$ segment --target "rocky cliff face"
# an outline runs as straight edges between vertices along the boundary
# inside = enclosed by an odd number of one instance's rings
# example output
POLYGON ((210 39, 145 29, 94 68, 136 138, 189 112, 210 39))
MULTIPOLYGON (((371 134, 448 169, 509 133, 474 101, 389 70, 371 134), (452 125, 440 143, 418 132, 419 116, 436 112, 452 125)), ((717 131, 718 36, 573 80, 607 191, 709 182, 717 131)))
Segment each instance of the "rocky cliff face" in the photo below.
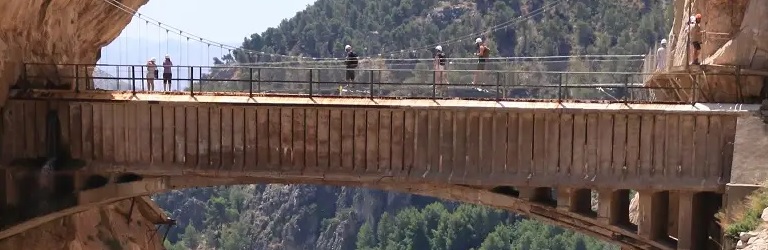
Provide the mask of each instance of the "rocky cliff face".
MULTIPOLYGON (((42 76, 38 79, 32 79, 34 84, 45 84, 49 81, 53 83, 70 87, 72 80, 61 78, 75 75, 75 67, 69 66, 54 67, 41 65, 24 67, 24 63, 57 64, 71 64, 76 63, 93 64, 100 58, 100 49, 108 44, 118 36, 131 19, 130 15, 109 3, 115 1, 136 10, 149 0, 104 0, 81 1, 59 0, 0 0, 0 104, 6 100, 9 87, 17 83, 25 70, 32 74, 42 76)), ((86 69, 79 69, 80 76, 86 74, 86 69)))
MULTIPOLYGON (((673 69, 685 66, 688 62, 688 44, 686 24, 689 17, 698 13, 702 15, 703 44, 700 52, 703 65, 738 66, 745 69, 768 71, 768 23, 764 20, 768 12, 768 1, 760 0, 676 0, 675 5, 674 19, 669 38, 669 50, 667 63, 673 69)), ((733 70, 722 67, 709 67, 705 70, 710 75, 696 79, 703 91, 696 97, 703 102, 731 102, 748 101, 759 96, 765 77, 742 77, 738 80, 733 76, 719 76, 714 74, 733 72, 733 70)), ((682 87, 690 87, 694 85, 693 81, 689 78, 683 77, 674 77, 670 78, 657 76, 650 84, 655 85, 682 87)), ((658 95, 662 99, 680 99, 685 100, 690 97, 690 92, 673 95, 658 95)), ((695 71, 699 67, 693 67, 695 71)))
MULTIPOLYGON (((146 217, 157 217, 157 215, 147 215, 147 210, 141 211, 141 205, 136 205, 129 221, 128 212, 131 206, 130 201, 121 201, 104 207, 89 210, 49 222, 43 225, 6 239, 0 240, 0 249, 24 249, 69 250, 102 249, 147 250, 158 250, 163 249, 160 241, 163 236, 163 231, 157 231, 153 222, 146 217)), ((137 200, 136 204, 142 202, 137 200)))

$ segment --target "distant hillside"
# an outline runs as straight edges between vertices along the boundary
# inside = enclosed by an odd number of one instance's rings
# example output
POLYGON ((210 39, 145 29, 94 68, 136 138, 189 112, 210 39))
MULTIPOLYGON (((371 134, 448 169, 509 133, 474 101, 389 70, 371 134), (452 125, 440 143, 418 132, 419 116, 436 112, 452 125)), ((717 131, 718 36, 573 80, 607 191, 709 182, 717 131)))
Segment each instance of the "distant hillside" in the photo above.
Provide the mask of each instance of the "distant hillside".
MULTIPOLYGON (((156 196, 157 200, 181 225, 170 232, 168 245, 173 249, 416 249, 477 249, 490 250, 513 249, 617 249, 613 246, 579 234, 521 219, 517 215, 476 206, 464 205, 418 196, 356 188, 300 185, 252 185, 178 191, 156 196)), ((555 0, 454 0, 448 1, 426 0, 320 0, 276 27, 246 39, 242 48, 274 53, 320 57, 342 57, 344 44, 351 44, 363 56, 415 48, 420 48, 399 57, 430 57, 429 45, 473 33, 520 16, 529 14, 555 0)), ((666 36, 670 21, 664 18, 671 7, 652 0, 570 0, 547 12, 485 36, 495 56, 526 56, 592 54, 643 54, 655 43, 666 36)), ((465 38, 459 43, 442 45, 454 57, 471 56, 474 36, 465 38)), ((238 53, 234 55, 239 62, 254 62, 253 58, 238 53)), ((235 90, 243 87, 221 84, 219 90, 235 90)), ((635 67, 628 64, 610 63, 605 67, 635 67)), ((566 70, 579 64, 570 63, 558 66, 566 70)), ((213 72, 221 75, 235 77, 234 72, 213 72)), ((279 84, 279 88, 300 88, 289 84, 279 84)), ((413 74, 401 78, 419 77, 413 74)))

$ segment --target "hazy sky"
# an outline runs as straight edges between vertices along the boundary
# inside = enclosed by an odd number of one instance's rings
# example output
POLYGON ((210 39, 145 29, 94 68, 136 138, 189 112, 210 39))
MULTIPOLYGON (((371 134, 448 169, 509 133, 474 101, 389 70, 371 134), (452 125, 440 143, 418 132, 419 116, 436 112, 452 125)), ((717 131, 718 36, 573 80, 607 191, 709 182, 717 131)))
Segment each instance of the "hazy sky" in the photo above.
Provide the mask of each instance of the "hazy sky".
MULTIPOLYGON (((256 32, 262 32, 268 28, 276 26, 284 19, 292 17, 299 11, 304 9, 316 0, 279 0, 275 1, 269 0, 152 0, 138 10, 142 14, 174 27, 211 40, 223 43, 242 42, 242 38, 256 32)), ((145 29, 137 26, 146 26, 144 21, 135 17, 123 34, 132 37, 138 36, 138 28, 145 29)), ((149 39, 156 40, 158 35, 144 35, 149 39)), ((157 28, 151 27, 148 30, 157 32, 157 28)))

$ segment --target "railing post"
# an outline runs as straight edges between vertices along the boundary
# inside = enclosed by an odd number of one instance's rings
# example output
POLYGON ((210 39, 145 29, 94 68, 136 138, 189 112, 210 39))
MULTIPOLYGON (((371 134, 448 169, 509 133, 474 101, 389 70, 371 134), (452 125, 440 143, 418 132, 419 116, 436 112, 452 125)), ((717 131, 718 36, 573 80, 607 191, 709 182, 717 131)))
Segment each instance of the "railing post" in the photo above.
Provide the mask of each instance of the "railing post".
POLYGON ((309 83, 308 81, 309 87, 309 96, 310 98, 313 97, 313 70, 311 69, 309 69, 309 83))
POLYGON ((257 92, 260 93, 261 93, 261 68, 258 68, 257 71, 257 92))
MULTIPOLYGON (((743 89, 741 85, 741 66, 739 65, 737 65, 735 70, 736 70, 735 74, 736 80, 736 84, 738 92, 739 98, 739 102, 741 103, 745 102, 743 100, 743 93, 742 91, 743 89)), ((694 105, 695 103, 696 99, 695 101, 694 99, 694 105)))
POLYGON ((501 99, 501 87, 500 89, 501 83, 501 72, 497 71, 496 74, 496 97, 497 101, 500 101, 501 99))
POLYGON ((624 103, 627 103, 627 97, 629 94, 629 86, 630 76, 629 74, 625 74, 624 89, 623 98, 622 98, 624 103))
POLYGON ((195 67, 191 66, 189 68, 189 73, 190 91, 190 95, 193 96, 194 96, 194 81, 193 83, 194 76, 193 78, 194 72, 194 68, 195 67))
POLYGON ((561 73, 558 73, 558 86, 557 97, 558 103, 562 102, 562 97, 563 79, 563 72, 559 72, 561 73))
POLYGON ((253 96, 253 68, 249 67, 249 97, 252 98, 253 96))
POLYGON ((77 93, 81 92, 79 90, 79 73, 78 64, 76 64, 74 65, 75 75, 75 92, 77 93))
POLYGON ((374 79, 373 70, 369 70, 369 94, 370 98, 373 98, 374 96, 374 79))
POLYGON ((132 84, 131 90, 132 88, 132 94, 135 95, 136 93, 136 89, 135 82, 136 84, 135 71, 135 66, 131 65, 130 67, 131 71, 131 80, 132 84))

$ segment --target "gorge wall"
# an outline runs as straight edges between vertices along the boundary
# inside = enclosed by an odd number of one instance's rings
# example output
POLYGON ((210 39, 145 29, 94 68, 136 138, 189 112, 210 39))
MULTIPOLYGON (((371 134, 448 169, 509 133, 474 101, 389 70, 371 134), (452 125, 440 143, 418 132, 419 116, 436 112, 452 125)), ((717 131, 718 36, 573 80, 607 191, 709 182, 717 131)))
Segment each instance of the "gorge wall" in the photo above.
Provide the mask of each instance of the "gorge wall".
MULTIPOLYGON (((768 1, 760 0, 676 0, 674 4, 674 18, 669 37, 667 64, 667 70, 677 71, 689 62, 688 55, 687 22, 689 17, 698 13, 702 15, 701 28, 705 32, 702 37, 703 41, 700 56, 702 64, 707 65, 738 66, 742 68, 768 72, 768 23, 764 19, 768 12, 768 1)), ((743 76, 737 81, 735 76, 716 75, 733 72, 735 70, 717 66, 704 68, 705 75, 670 77, 657 75, 648 84, 655 86, 684 87, 694 87, 694 79, 702 90, 695 98, 700 102, 758 102, 765 77, 757 76, 743 76)), ((672 99, 687 100, 691 98, 689 90, 684 93, 679 93, 656 95, 661 99, 672 99)), ((700 70, 694 66, 693 71, 700 70)))
MULTIPOLYGON (((149 0, 7 0, 0 2, 0 103, 4 103, 7 98, 9 88, 19 82, 24 71, 42 77, 32 82, 34 84, 45 84, 49 82, 61 86, 71 87, 72 79, 61 78, 75 75, 75 68, 71 66, 42 66, 24 67, 24 63, 57 64, 93 64, 100 58, 100 49, 114 40, 131 20, 132 16, 112 5, 117 2, 136 10, 149 0)), ((85 73, 86 69, 80 69, 81 76, 85 73)))

